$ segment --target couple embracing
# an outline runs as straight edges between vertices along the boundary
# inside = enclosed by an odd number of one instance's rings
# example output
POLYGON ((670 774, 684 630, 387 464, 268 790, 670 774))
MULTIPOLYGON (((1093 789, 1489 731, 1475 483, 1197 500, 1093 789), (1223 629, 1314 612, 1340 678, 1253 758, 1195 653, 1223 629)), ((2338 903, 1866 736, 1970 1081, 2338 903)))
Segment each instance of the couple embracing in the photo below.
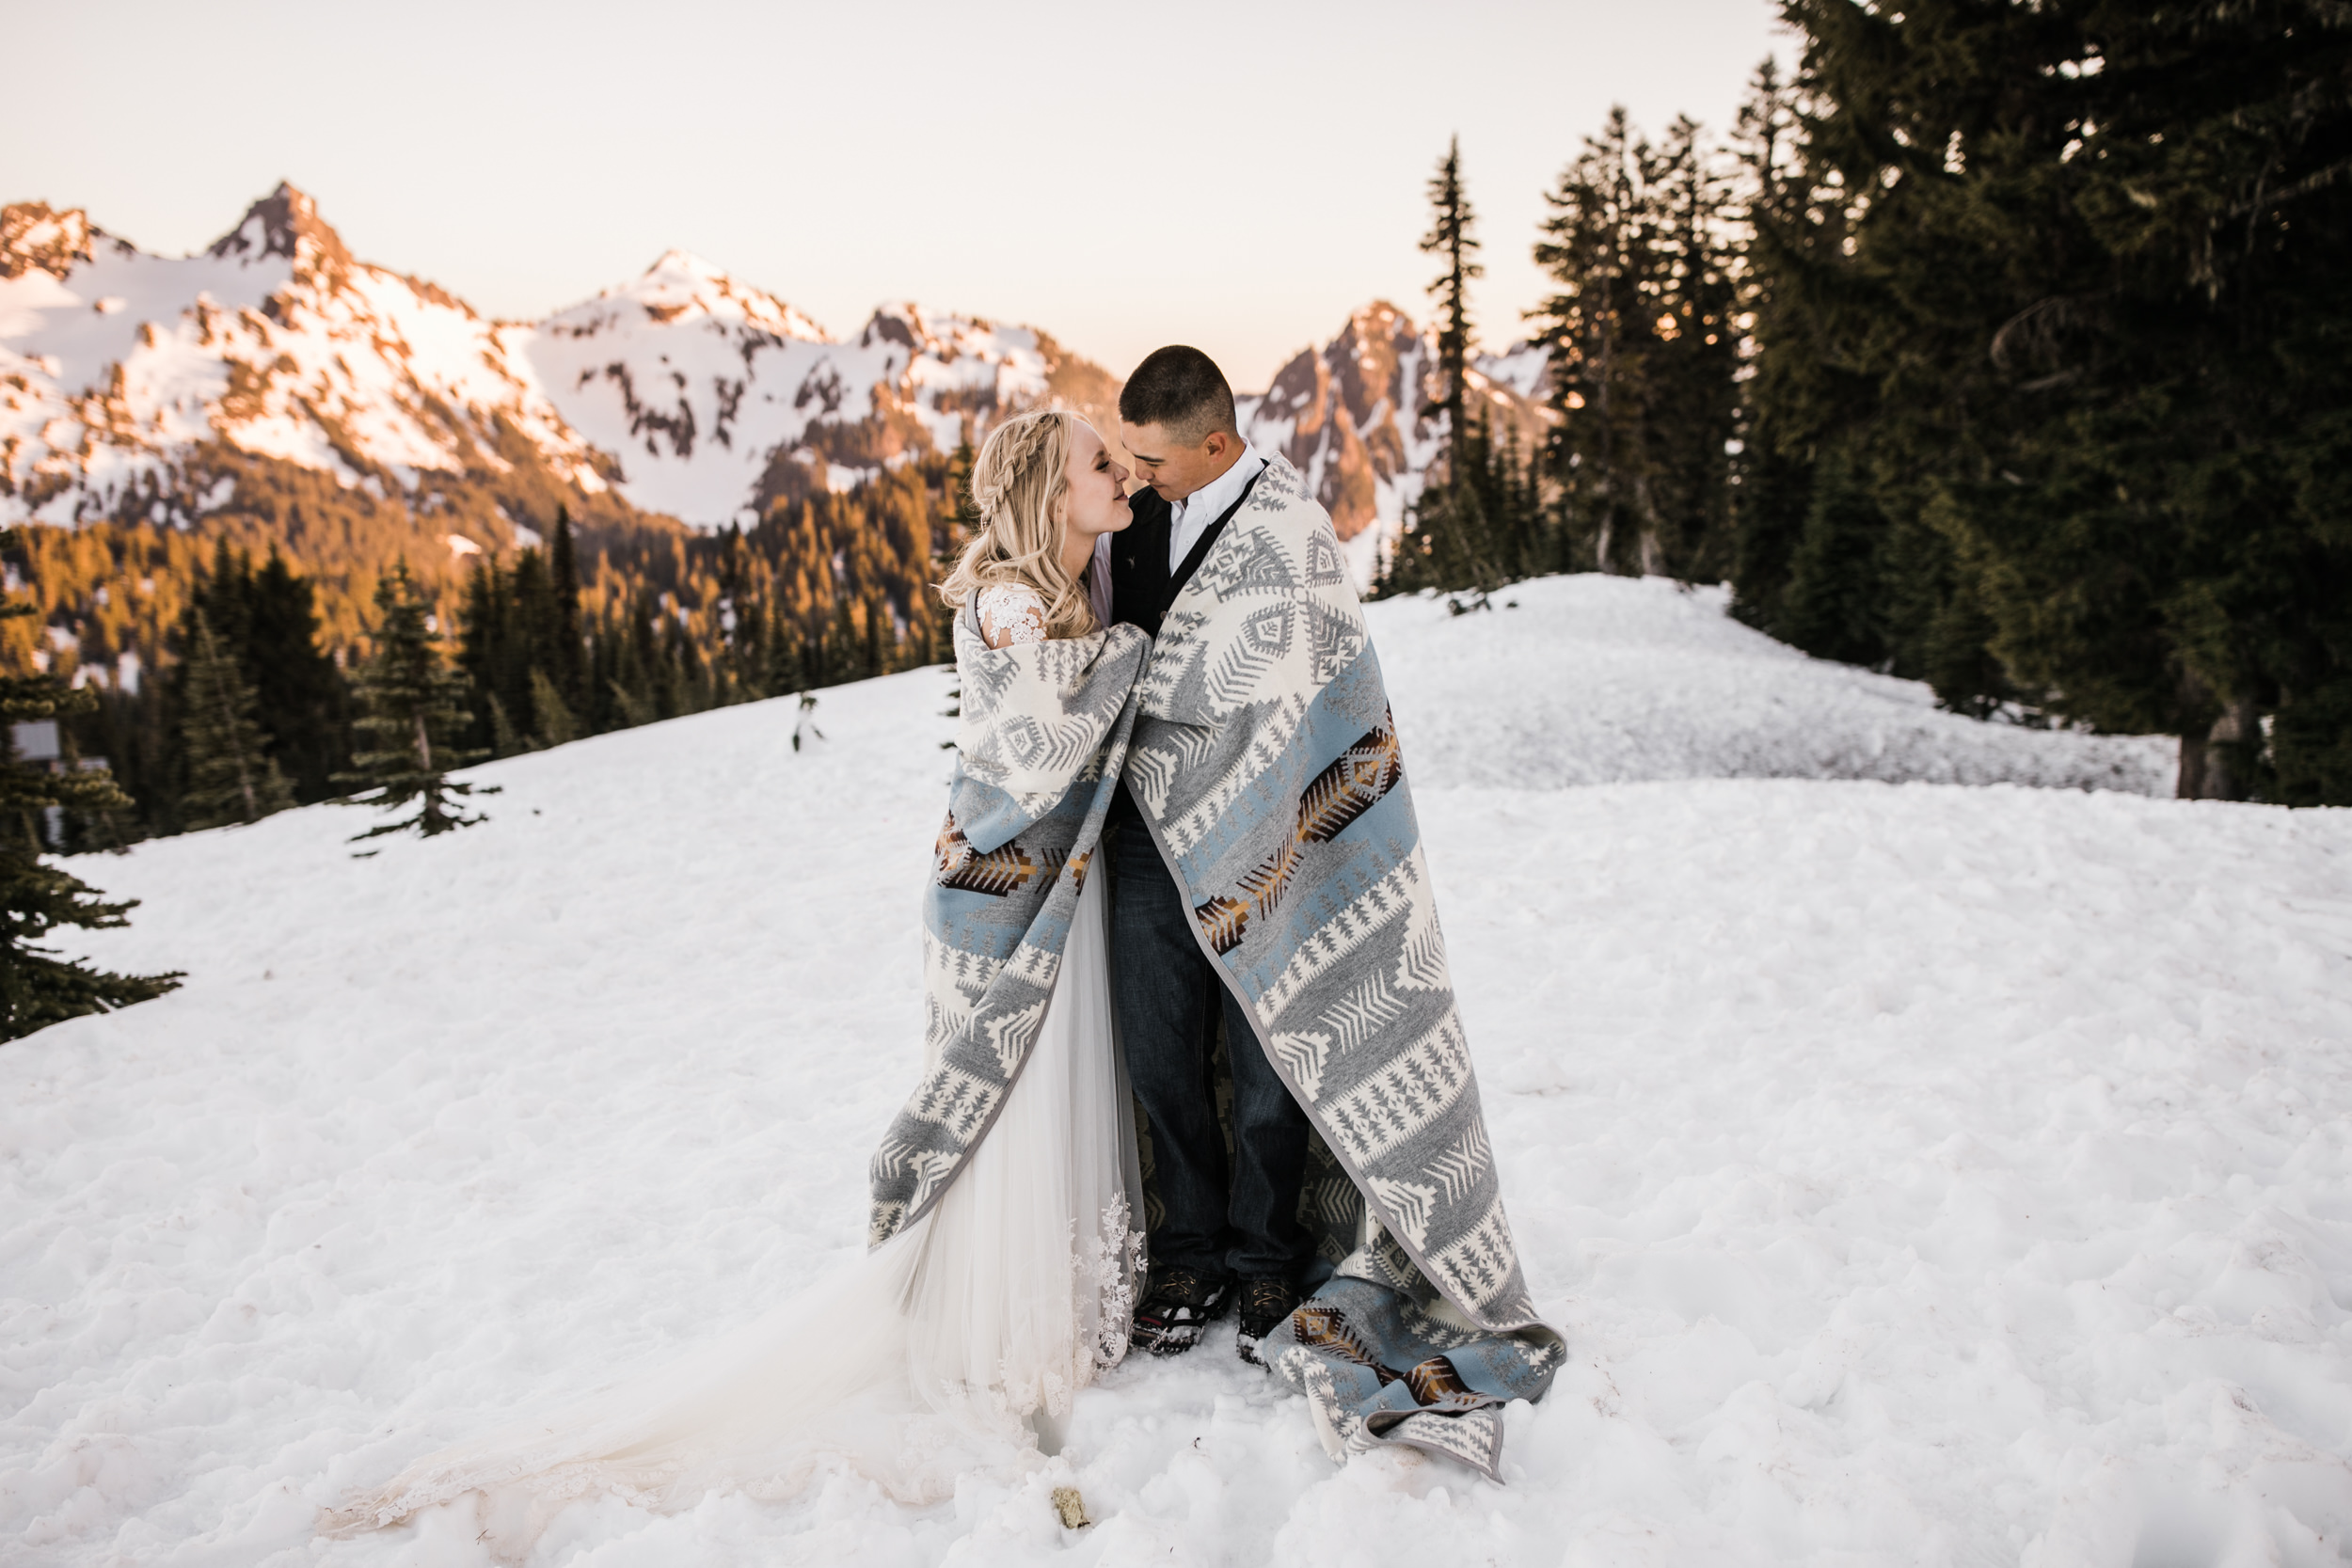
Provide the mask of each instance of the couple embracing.
POLYGON ((470 1493, 490 1539, 529 1540, 553 1506, 591 1493, 682 1509, 714 1489, 787 1496, 826 1466, 845 1465, 911 1503, 951 1496, 957 1476, 1058 1451, 1074 1394, 1134 1349, 1181 1354, 1234 1310, 1239 1353, 1294 1386, 1333 1456, 1391 1443, 1436 1450, 1498 1476, 1504 1402, 1543 1395, 1563 1355, 1560 1337, 1536 1317, 1506 1222, 1379 666, 1327 516, 1295 468, 1241 439, 1229 384, 1204 354, 1173 346, 1149 356, 1121 390, 1120 431, 1139 488, 1085 420, 1057 410, 1014 416, 990 433, 971 475, 980 529, 947 581, 961 695, 956 767, 924 903, 926 1069, 872 1158, 870 1252, 750 1328, 675 1365, 422 1463, 331 1518, 342 1529, 378 1527, 470 1493))

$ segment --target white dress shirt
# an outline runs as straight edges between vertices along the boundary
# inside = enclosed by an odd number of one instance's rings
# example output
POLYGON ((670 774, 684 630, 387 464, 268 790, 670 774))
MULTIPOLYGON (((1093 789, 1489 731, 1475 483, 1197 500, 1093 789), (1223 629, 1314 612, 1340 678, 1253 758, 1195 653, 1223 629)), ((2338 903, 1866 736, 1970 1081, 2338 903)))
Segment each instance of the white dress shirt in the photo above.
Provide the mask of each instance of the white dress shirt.
POLYGON ((1268 460, 1245 439, 1240 458, 1219 477, 1184 499, 1172 503, 1168 565, 1171 575, 1181 569, 1183 562, 1202 533, 1235 501, 1250 480, 1266 467, 1268 460))

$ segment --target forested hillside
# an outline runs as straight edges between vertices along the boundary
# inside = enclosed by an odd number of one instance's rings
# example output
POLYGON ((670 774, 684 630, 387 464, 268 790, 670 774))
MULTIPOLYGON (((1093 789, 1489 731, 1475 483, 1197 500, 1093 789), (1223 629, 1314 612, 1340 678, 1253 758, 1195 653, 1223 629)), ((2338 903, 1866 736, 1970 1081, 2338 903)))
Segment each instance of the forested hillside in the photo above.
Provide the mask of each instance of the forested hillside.
MULTIPOLYGON (((1736 614, 1810 653, 1927 680, 1952 710, 2018 721, 2179 736, 2182 795, 2352 804, 2352 11, 2324 0, 2149 8, 2080 0, 2027 8, 1931 0, 1893 10, 1837 0, 1785 0, 1804 47, 1792 77, 1766 68, 1727 136, 1681 119, 1653 141, 1617 111, 1560 175, 1535 253, 1559 285, 1540 315, 1553 419, 1543 451, 1521 457, 1470 402, 1387 585, 1445 588, 1469 609, 1503 581, 1539 570, 1655 572, 1734 585, 1736 614)), ((1435 367, 1441 402, 1469 341, 1464 289, 1479 245, 1466 179, 1451 157, 1431 185, 1442 336, 1455 357, 1435 367)))

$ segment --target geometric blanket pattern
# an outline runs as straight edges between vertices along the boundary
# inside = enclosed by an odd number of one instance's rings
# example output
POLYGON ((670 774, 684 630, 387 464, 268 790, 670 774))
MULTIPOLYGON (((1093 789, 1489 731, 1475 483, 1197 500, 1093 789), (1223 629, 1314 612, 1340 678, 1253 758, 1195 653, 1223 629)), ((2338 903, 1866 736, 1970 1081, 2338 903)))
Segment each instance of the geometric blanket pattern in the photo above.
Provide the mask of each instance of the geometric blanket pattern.
POLYGON ((1456 1007, 1403 758, 1376 658, 1328 517, 1290 463, 1275 457, 1166 615, 1143 676, 1125 766, 1129 787, 1195 913, 1196 936, 1248 1014, 1257 1040, 1361 1198, 1350 1250, 1332 1279, 1261 1349, 1272 1365, 1313 1402, 1319 1427, 1335 1449, 1395 1442, 1448 1453, 1496 1474, 1504 1399, 1542 1395, 1565 1352, 1559 1334, 1537 1318, 1507 1221, 1468 1048, 1456 1007))
POLYGON ((1136 627, 1120 625, 1084 637, 991 649, 980 636, 969 603, 953 623, 961 706, 949 800, 923 904, 926 1069, 869 1163, 869 1244, 879 1245, 934 1204, 993 1126, 1041 1031, 1074 912, 1123 760, 1136 711, 1129 699, 1149 652, 1149 639, 1136 627))

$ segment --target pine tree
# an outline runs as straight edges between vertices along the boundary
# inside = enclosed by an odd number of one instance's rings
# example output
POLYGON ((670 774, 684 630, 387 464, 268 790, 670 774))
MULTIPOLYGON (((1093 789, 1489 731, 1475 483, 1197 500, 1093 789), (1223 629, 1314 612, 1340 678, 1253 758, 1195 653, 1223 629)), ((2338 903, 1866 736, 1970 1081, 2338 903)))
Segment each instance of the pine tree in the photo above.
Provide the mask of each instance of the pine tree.
MULTIPOLYGON (((136 900, 104 901, 93 889, 44 859, 43 824, 51 813, 98 815, 127 811, 132 804, 103 769, 46 770, 18 760, 11 728, 16 723, 58 720, 96 708, 96 698, 47 674, 0 676, 0 1038, 18 1038, 64 1019, 131 1006, 175 990, 184 974, 125 975, 95 970, 85 961, 65 959, 36 942, 58 927, 96 929, 122 927, 136 900)), ((0 618, 37 615, 29 604, 0 608, 0 618)))
POLYGON ((1886 580, 1879 555, 1889 532, 1885 519, 1855 468, 1852 455, 1842 447, 1832 450, 1817 467, 1810 489, 1810 503, 1791 562, 1790 574, 1776 630, 1787 641, 1818 657, 1872 666, 1885 659, 1886 580))
POLYGON ((533 719, 537 737, 544 746, 560 746, 579 737, 579 724, 555 683, 545 671, 534 666, 530 673, 533 719))
POLYGON ((253 821, 294 805, 293 794, 275 758, 268 754, 255 713, 257 697, 201 610, 193 611, 193 644, 183 676, 182 735, 189 778, 181 801, 184 819, 192 830, 253 821))
MULTIPOLYGON (((1832 0, 1787 0, 1783 10, 1808 39, 1791 103, 1792 150, 1756 223, 1762 295, 1752 427, 1786 460, 1809 465, 1841 446, 1882 519, 1878 594, 1893 669, 1931 675, 1947 705, 1992 705, 2012 689, 2046 711, 2097 727, 2179 735, 2182 794, 2331 802, 2352 784, 2352 549, 2342 475, 2352 466, 2352 301, 2342 285, 2342 256, 2352 252, 2351 12, 2316 0, 2150 8, 2085 0, 2026 8, 1921 0, 1895 10, 1832 0)), ((1782 582, 1742 582, 1741 598, 1760 610, 1793 585, 1798 549, 1782 582)))
POLYGON ((1571 569, 1641 572, 1647 529, 1638 495, 1646 471, 1644 407, 1657 284, 1647 179, 1655 159, 1619 107, 1546 198, 1551 210, 1534 254, 1561 288, 1537 308, 1544 340, 1552 351, 1554 423, 1550 457, 1562 487, 1564 564, 1571 569))
POLYGON ((485 820, 480 814, 469 816, 453 798, 476 794, 477 785, 450 780, 449 771, 484 759, 485 750, 457 748, 455 738, 467 721, 465 677, 442 666, 437 639, 428 624, 429 611, 404 565, 398 567, 379 584, 375 599, 379 613, 375 652, 356 682, 360 716, 354 723, 362 742, 343 781, 366 789, 347 801, 392 812, 415 801, 416 815, 367 830, 352 843, 409 830, 430 836, 485 820))
POLYGON ((1468 287, 1485 269, 1474 258, 1481 245, 1475 235, 1475 215, 1463 186, 1457 135, 1426 187, 1433 210, 1432 226, 1419 243, 1422 252, 1443 257, 1443 269, 1429 287, 1438 303, 1438 372, 1440 394, 1423 411, 1443 416, 1448 422, 1448 460, 1441 483, 1424 495, 1415 511, 1415 531, 1422 534, 1422 562, 1433 587, 1468 593, 1454 610, 1488 608, 1487 594, 1503 582, 1491 545, 1489 518, 1479 493, 1485 468, 1482 428, 1473 428, 1467 397, 1469 356, 1473 339, 1468 287))
POLYGON ((547 671, 567 716, 583 712, 586 690, 583 629, 580 610, 580 583, 568 509, 559 505, 550 544, 549 575, 553 599, 553 616, 547 671))
POLYGON ((1729 560, 1732 487, 1729 446, 1739 428, 1739 261, 1728 182, 1694 121, 1679 119, 1661 148, 1638 134, 1619 106, 1547 198, 1550 210, 1534 254, 1560 288, 1534 311, 1553 357, 1553 426, 1548 462, 1561 488, 1560 564, 1570 568, 1716 578, 1729 560))
POLYGON ((1653 233, 1659 288, 1647 397, 1648 513, 1655 538, 1654 568, 1685 581, 1720 582, 1729 562, 1732 487, 1728 447, 1739 430, 1740 335, 1736 327, 1740 285, 1733 228, 1731 183, 1720 154, 1704 143, 1700 125, 1684 116, 1671 127, 1650 177, 1653 233))
POLYGON ((246 634, 242 647, 224 640, 224 645, 256 696, 256 715, 269 752, 283 769, 296 802, 323 801, 333 793, 333 775, 347 763, 349 752, 349 690, 342 673, 319 641, 320 629, 312 580, 296 575, 274 548, 264 565, 245 578, 246 634))
POLYGON ((1429 285, 1438 309, 1437 339, 1439 394, 1424 411, 1441 414, 1448 420, 1449 451, 1458 471, 1467 467, 1459 461, 1469 427, 1464 416, 1468 358, 1473 339, 1468 298, 1470 280, 1484 275, 1484 266, 1472 258, 1482 246, 1474 234, 1475 217, 1462 182, 1457 135, 1426 187, 1433 210, 1432 227, 1419 242, 1422 253, 1442 256, 1445 269, 1429 285))

